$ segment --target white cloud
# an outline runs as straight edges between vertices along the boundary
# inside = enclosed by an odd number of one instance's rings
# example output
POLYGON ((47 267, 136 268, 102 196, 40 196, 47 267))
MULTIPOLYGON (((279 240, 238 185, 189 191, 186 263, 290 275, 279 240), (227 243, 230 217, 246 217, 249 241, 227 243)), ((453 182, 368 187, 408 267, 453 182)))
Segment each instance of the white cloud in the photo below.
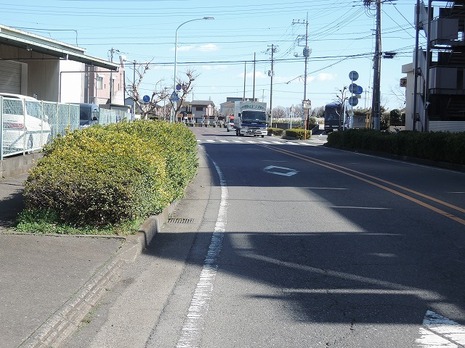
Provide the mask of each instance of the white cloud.
POLYGON ((180 51, 185 52, 194 50, 196 46, 192 45, 186 45, 182 46, 178 46, 177 48, 177 51, 180 52, 180 51))
POLYGON ((330 81, 335 79, 336 77, 336 75, 335 74, 327 73, 321 73, 317 75, 315 79, 319 81, 330 81))
POLYGON ((228 66, 224 65, 202 65, 201 68, 203 70, 210 71, 214 70, 216 71, 220 70, 222 71, 226 71, 230 68, 228 66))
POLYGON ((218 50, 218 46, 214 44, 207 44, 203 45, 186 45, 178 46, 177 49, 178 52, 198 51, 201 52, 211 52, 216 51, 218 50))
MULTIPOLYGON (((260 79, 269 78, 266 72, 256 71, 255 73, 255 77, 256 79, 260 79)), ((249 79, 253 79, 253 72, 249 72, 246 74, 246 78, 249 79)), ((240 73, 242 74, 237 75, 242 79, 244 78, 244 73, 240 73)))
POLYGON ((218 50, 218 46, 214 44, 207 44, 199 46, 198 50, 202 52, 211 52, 216 51, 218 50))

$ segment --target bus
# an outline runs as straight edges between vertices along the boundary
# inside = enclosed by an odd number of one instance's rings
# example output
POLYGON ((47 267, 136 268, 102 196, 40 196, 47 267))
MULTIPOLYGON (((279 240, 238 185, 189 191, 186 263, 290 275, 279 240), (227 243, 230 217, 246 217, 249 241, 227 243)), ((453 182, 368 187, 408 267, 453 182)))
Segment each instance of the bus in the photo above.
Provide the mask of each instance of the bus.
POLYGON ((333 102, 325 105, 324 112, 324 131, 327 133, 337 130, 341 129, 344 120, 343 117, 343 109, 342 104, 337 102, 333 102))

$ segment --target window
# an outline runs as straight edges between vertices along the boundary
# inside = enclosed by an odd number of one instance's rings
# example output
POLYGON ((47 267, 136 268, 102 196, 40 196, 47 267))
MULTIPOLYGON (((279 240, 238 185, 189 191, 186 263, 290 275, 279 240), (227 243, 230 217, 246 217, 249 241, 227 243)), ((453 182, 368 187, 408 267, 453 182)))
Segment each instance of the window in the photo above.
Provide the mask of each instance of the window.
POLYGON ((103 83, 103 76, 101 76, 97 75, 96 80, 96 87, 98 90, 102 90, 104 86, 103 83))

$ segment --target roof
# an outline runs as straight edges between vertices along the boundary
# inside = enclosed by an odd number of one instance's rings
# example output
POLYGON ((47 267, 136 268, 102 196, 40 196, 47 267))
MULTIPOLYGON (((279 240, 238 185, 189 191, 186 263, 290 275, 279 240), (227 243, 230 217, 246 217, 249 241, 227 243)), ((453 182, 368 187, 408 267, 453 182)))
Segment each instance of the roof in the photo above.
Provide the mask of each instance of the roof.
MULTIPOLYGON (((3 44, 21 48, 27 50, 41 53, 63 59, 77 61, 90 65, 105 68, 111 70, 118 70, 119 65, 106 60, 95 57, 89 56, 85 54, 85 49, 54 40, 6 26, 0 25, 0 44, 3 44)), ((7 57, 2 57, 1 59, 12 59, 7 57)))
POLYGON ((214 102, 210 100, 194 100, 189 103, 192 105, 206 106, 210 105, 215 106, 214 102))

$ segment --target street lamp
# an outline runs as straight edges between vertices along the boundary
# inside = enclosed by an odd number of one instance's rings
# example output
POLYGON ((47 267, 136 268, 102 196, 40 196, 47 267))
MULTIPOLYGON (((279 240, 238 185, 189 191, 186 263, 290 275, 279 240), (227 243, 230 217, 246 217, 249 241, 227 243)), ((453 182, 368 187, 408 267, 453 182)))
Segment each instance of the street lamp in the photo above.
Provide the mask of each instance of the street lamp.
MULTIPOLYGON (((177 48, 178 34, 178 30, 184 25, 190 22, 202 20, 214 20, 214 17, 203 17, 201 18, 197 18, 189 20, 186 21, 182 23, 176 28, 175 35, 175 45, 174 50, 175 54, 174 59, 174 70, 173 89, 173 97, 175 97, 176 91, 177 70, 177 48)), ((175 114, 175 103, 178 101, 172 101, 173 105, 172 119, 171 122, 174 122, 175 114)))

